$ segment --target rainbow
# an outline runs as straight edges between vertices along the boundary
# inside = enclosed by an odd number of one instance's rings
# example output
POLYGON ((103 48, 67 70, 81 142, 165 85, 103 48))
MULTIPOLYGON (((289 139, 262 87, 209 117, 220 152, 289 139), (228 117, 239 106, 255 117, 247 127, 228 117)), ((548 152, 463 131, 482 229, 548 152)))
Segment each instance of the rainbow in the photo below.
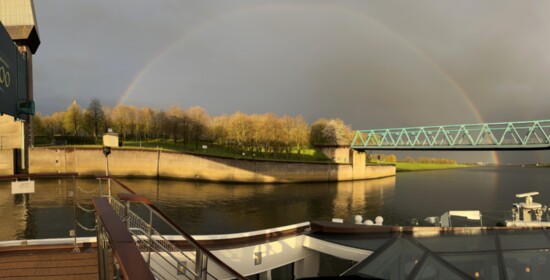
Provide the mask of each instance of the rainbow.
MULTIPOLYGON (((184 34, 148 60, 141 69, 131 81, 117 102, 117 106, 123 104, 130 96, 136 86, 151 66, 155 64, 158 60, 171 51, 178 45, 194 34, 199 32, 208 27, 228 17, 237 16, 242 14, 269 11, 273 9, 281 9, 283 8, 292 9, 300 6, 296 4, 288 4, 286 5, 266 5, 247 8, 223 13, 194 27, 188 32, 184 34)), ((415 53, 424 59, 439 73, 458 91, 480 124, 485 122, 480 111, 475 105, 470 96, 460 84, 431 57, 412 42, 399 33, 378 21, 373 19, 365 13, 343 7, 339 7, 331 5, 324 5, 323 7, 333 10, 339 10, 347 13, 351 15, 360 17, 369 23, 375 25, 392 35, 415 53)), ((500 162, 497 152, 493 151, 492 158, 495 163, 499 164, 500 162)))

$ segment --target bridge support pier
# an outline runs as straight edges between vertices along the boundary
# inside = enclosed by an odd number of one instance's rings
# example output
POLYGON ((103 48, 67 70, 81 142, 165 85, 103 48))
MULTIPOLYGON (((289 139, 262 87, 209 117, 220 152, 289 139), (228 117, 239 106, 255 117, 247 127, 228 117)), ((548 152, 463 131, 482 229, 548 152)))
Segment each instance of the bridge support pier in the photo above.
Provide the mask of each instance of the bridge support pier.
POLYGON ((365 152, 356 150, 350 149, 350 158, 353 170, 353 180, 361 179, 365 178, 366 168, 366 159, 367 157, 365 152))

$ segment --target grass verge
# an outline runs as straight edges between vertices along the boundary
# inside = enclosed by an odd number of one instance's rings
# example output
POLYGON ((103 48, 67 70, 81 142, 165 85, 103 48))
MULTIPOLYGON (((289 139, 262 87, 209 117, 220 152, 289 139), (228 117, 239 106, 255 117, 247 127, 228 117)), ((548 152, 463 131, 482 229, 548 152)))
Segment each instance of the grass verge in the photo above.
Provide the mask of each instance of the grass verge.
POLYGON ((440 170, 449 169, 464 168, 471 167, 471 166, 463 164, 447 164, 425 163, 415 163, 397 162, 396 165, 396 171, 399 172, 421 171, 440 170))
MULTIPOLYGON (((181 142, 175 143, 172 141, 152 140, 154 141, 124 141, 123 146, 124 149, 138 149, 155 150, 160 149, 164 151, 182 152, 200 155, 209 155, 232 158, 245 159, 252 159, 278 161, 316 162, 329 162, 330 160, 319 149, 312 147, 302 149, 299 155, 297 150, 293 149, 290 154, 284 153, 264 153, 238 150, 228 148, 223 146, 208 144, 204 144, 206 148, 203 148, 203 144, 196 145, 193 143, 185 145, 181 142)), ((101 147, 100 145, 74 145, 73 147, 93 148, 101 147)))

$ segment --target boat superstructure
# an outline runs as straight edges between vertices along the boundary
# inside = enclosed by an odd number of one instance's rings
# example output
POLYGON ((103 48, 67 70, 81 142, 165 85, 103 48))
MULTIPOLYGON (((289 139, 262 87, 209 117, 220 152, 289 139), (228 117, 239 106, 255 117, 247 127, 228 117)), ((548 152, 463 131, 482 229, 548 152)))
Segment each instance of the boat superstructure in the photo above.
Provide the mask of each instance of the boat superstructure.
MULTIPOLYGON (((97 234, 95 238, 78 238, 47 240, 31 240, 0 242, 0 251, 5 255, 27 255, 40 249, 42 253, 51 250, 53 246, 74 257, 82 256, 88 263, 91 256, 97 256, 95 265, 100 279, 124 278, 129 279, 309 279, 328 277, 394 279, 543 279, 550 274, 550 233, 542 221, 545 207, 532 201, 533 193, 519 194, 518 198, 526 198, 524 204, 517 204, 516 223, 499 226, 483 226, 481 211, 449 211, 438 219, 447 221, 435 226, 384 226, 382 217, 377 217, 374 222, 356 216, 354 225, 343 220, 306 222, 282 227, 242 233, 191 236, 146 198, 136 193, 113 176, 99 176, 98 195, 93 200, 97 234), (457 220, 480 224, 467 227, 459 227, 457 220), (111 188, 123 188, 114 197, 111 188)), ((54 267, 46 259, 43 268, 54 267)))

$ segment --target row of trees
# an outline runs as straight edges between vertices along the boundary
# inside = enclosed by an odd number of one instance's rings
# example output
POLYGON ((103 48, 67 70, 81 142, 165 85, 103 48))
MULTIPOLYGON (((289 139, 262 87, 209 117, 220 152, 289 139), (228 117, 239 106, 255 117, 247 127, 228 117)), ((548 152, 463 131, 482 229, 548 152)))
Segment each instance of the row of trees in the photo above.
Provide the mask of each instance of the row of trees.
POLYGON ((319 119, 310 126, 301 116, 292 117, 288 116, 279 117, 271 113, 250 115, 238 112, 231 115, 211 116, 202 107, 192 107, 185 109, 175 106, 166 111, 153 109, 147 107, 137 108, 133 106, 119 105, 113 108, 103 107, 98 99, 93 99, 86 109, 82 109, 76 101, 70 104, 64 112, 56 112, 49 116, 37 114, 34 119, 35 127, 35 135, 46 136, 62 135, 67 136, 88 136, 97 139, 109 128, 119 133, 123 140, 168 140, 197 148, 199 144, 205 142, 218 144, 237 149, 259 153, 290 153, 292 149, 300 152, 303 148, 312 144, 319 145, 349 145, 352 139, 352 129, 340 119, 319 119))
MULTIPOLYGON (((197 150, 202 143, 211 143, 232 149, 262 154, 271 154, 290 153, 294 150, 299 154, 305 147, 316 145, 346 146, 350 144, 353 137, 352 129, 340 119, 319 119, 310 126, 301 115, 295 117, 287 116, 279 117, 271 113, 250 115, 239 112, 230 115, 210 116, 206 110, 200 107, 192 107, 185 109, 175 106, 166 111, 154 109, 147 107, 141 108, 125 105, 119 105, 113 108, 103 107, 98 99, 93 99, 86 109, 82 109, 76 101, 72 102, 65 111, 54 113, 48 116, 37 114, 34 118, 35 135, 50 138, 54 136, 80 136, 94 138, 98 143, 102 135, 110 128, 119 133, 123 141, 132 140, 149 141, 153 140, 172 141, 197 150)), ((405 157, 402 162, 433 163, 447 163, 456 164, 456 161, 443 158, 419 158, 405 157)), ((397 161, 396 155, 371 154, 368 161, 393 163, 397 161)))
POLYGON ((371 162, 378 162, 391 163, 395 163, 397 162, 397 158, 396 155, 392 154, 387 155, 385 154, 370 154, 368 157, 368 161, 371 162))
POLYGON ((415 163, 426 163, 445 164, 457 164, 457 162, 458 161, 449 159, 443 158, 423 157, 421 157, 415 159, 409 156, 406 156, 402 161, 402 162, 415 163))

